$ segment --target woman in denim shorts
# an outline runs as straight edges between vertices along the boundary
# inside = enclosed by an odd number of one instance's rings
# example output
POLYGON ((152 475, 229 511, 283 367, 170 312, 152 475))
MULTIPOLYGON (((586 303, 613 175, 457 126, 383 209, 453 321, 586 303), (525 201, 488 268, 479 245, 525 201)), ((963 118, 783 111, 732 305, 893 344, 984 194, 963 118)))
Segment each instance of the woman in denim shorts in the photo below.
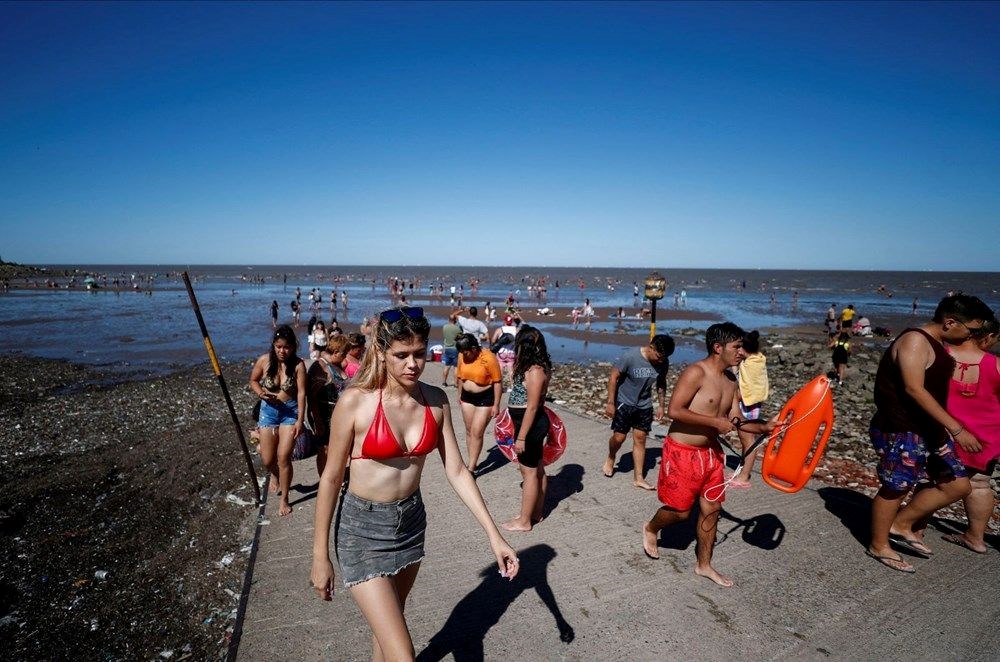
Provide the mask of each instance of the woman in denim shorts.
POLYGON ((260 356, 255 363, 250 376, 250 389, 262 400, 258 421, 260 432, 260 452, 262 461, 271 473, 270 493, 280 493, 279 513, 283 516, 293 512, 287 499, 292 477, 292 465, 291 458, 296 438, 303 428, 306 394, 306 373, 304 364, 296 355, 298 344, 296 334, 290 326, 282 325, 275 330, 270 351, 260 356))
POLYGON ((334 570, 329 551, 330 528, 335 528, 335 546, 342 577, 374 633, 372 659, 413 659, 414 649, 402 610, 423 558, 426 521, 419 485, 427 454, 436 450, 441 455, 448 481, 487 534, 501 575, 511 578, 518 573, 518 559, 499 532, 460 453, 454 433, 448 399, 443 390, 418 381, 426 360, 429 326, 421 308, 395 308, 382 312, 373 326, 367 353, 351 387, 342 393, 331 418, 328 460, 320 481, 317 499, 311 585, 322 599, 331 600, 334 587, 334 570), (335 527, 330 527, 350 460, 350 480, 343 492, 335 527))

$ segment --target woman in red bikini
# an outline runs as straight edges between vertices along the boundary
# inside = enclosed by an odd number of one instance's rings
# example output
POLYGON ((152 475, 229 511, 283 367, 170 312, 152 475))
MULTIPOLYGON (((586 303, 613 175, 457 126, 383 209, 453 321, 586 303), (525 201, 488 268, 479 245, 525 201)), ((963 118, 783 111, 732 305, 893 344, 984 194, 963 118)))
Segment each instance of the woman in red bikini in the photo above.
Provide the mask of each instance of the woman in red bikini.
POLYGON ((343 579, 373 631, 373 660, 412 660, 415 652, 403 613, 406 598, 415 580, 422 559, 426 522, 419 486, 426 456, 435 449, 440 454, 449 482, 487 534, 501 574, 513 579, 519 568, 515 552, 501 536, 460 453, 454 433, 447 396, 442 390, 418 381, 425 364, 429 326, 421 308, 395 308, 382 312, 373 326, 370 346, 352 386, 342 393, 330 422, 329 457, 320 482, 317 500, 311 584, 321 598, 330 601, 334 588, 334 571, 329 552, 331 522, 344 479, 349 457, 351 467, 348 488, 343 492, 336 527, 336 551, 343 579))

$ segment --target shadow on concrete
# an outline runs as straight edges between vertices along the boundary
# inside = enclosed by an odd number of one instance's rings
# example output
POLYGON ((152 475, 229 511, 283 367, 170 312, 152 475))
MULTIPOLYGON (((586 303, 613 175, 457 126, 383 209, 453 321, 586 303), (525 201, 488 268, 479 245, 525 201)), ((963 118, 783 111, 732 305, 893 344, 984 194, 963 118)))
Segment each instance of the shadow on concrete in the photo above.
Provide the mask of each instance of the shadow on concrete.
POLYGON ((837 517, 859 543, 867 548, 870 538, 871 506, 871 499, 863 494, 847 488, 833 487, 822 487, 817 490, 817 494, 823 499, 826 509, 837 517))
POLYGON ((556 509, 561 501, 573 495, 583 491, 583 477, 585 473, 584 466, 577 464, 567 464, 562 466, 557 474, 549 475, 548 484, 543 507, 543 516, 548 517, 550 513, 556 509))
MULTIPOLYGON (((648 443, 650 439, 647 438, 647 444, 643 473, 649 481, 649 471, 656 467, 662 452, 662 446, 656 446, 650 447, 648 443)), ((631 473, 634 469, 635 463, 632 451, 631 450, 619 456, 617 466, 615 469, 616 473, 631 473)), ((629 436, 622 448, 631 448, 631 437, 629 436)), ((656 474, 652 478, 655 483, 656 474)))
POLYGON ((717 545, 723 543, 737 530, 741 530, 741 538, 745 543, 764 550, 773 550, 780 546, 786 531, 784 524, 775 514, 767 513, 742 520, 723 509, 720 514, 719 534, 716 541, 717 545), (723 531, 723 519, 735 523, 735 526, 723 531))
POLYGON ((483 461, 478 464, 474 476, 478 478, 511 463, 503 454, 495 444, 488 452, 483 461))
POLYGON ((312 485, 295 484, 290 487, 290 492, 296 492, 303 495, 293 501, 289 501, 289 506, 294 506, 310 500, 315 499, 318 493, 319 483, 312 485))
MULTIPOLYGON (((540 544, 528 548, 519 552, 521 571, 513 581, 500 578, 496 564, 491 564, 480 571, 481 583, 461 600, 455 607, 441 630, 432 637, 426 648, 417 655, 417 660, 425 662, 441 660, 451 654, 457 662, 484 660, 484 640, 490 630, 523 592, 533 589, 552 614, 560 640, 566 643, 572 642, 576 633, 563 616, 547 580, 548 564, 558 555, 550 545, 540 544)), ((502 636, 517 636, 515 631, 502 636)))

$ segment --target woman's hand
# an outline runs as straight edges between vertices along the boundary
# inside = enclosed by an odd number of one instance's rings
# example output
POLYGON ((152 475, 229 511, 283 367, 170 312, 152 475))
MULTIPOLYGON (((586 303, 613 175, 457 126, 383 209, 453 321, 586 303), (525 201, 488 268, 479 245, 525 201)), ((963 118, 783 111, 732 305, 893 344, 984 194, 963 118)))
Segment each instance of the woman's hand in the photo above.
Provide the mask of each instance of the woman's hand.
POLYGON ((310 584, 320 598, 326 601, 331 601, 334 593, 334 579, 335 573, 331 562, 327 559, 323 561, 314 560, 311 573, 310 584))
POLYGON ((497 408, 495 405, 490 407, 489 412, 489 419, 494 419, 497 415, 497 408))
POLYGON ((975 436, 968 431, 963 429, 960 433, 953 438, 963 450, 970 453, 977 453, 982 450, 982 446, 975 436))
POLYGON ((526 441, 521 439, 515 439, 513 447, 516 454, 520 454, 524 453, 526 448, 526 441))
POLYGON ((292 438, 296 440, 301 433, 303 429, 303 423, 301 420, 297 420, 293 426, 292 431, 292 438))
POLYGON ((491 545, 497 561, 501 577, 511 580, 519 573, 519 560, 515 552, 502 537, 498 537, 491 545))

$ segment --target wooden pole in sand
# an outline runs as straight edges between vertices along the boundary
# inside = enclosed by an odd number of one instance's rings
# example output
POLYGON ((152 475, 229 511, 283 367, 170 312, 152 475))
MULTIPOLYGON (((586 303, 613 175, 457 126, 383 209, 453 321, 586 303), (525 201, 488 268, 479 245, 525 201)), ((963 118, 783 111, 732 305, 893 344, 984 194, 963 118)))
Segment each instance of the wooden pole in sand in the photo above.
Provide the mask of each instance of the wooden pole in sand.
POLYGON ((261 496, 260 489, 248 447, 224 377, 221 371, 220 365, 210 338, 187 271, 183 275, 183 279, 202 334, 204 342, 212 367, 224 396, 225 401, 232 419, 247 466, 249 483, 252 487, 257 504, 261 504, 261 496))

